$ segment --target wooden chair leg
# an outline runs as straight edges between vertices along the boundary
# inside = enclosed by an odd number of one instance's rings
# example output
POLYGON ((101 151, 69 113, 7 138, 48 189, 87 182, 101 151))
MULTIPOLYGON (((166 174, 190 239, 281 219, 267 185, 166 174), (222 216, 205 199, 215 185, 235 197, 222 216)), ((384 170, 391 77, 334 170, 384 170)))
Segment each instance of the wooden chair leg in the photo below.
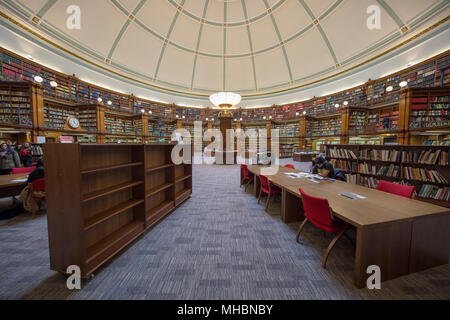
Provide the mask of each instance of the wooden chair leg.
POLYGON ((271 197, 271 193, 269 193, 266 201, 265 211, 267 212, 270 202, 271 197))
POLYGON ((250 179, 248 184, 246 188, 247 191, 247 187, 252 183, 255 183, 254 178, 254 177, 250 179))
POLYGON ((258 205, 260 202, 262 191, 262 189, 260 189, 258 199, 258 205))
POLYGON ((323 257, 322 266, 324 268, 326 268, 326 263, 329 255, 331 251, 336 243, 342 236, 345 233, 346 229, 342 229, 339 233, 338 232, 331 242, 328 247, 323 257))
POLYGON ((251 183, 253 181, 253 177, 252 179, 249 179, 249 180, 245 186, 245 192, 246 192, 248 187, 251 183))
POLYGON ((296 240, 297 244, 299 241, 299 237, 301 232, 308 221, 307 218, 305 218, 301 225, 299 227, 298 232, 297 230, 296 240))

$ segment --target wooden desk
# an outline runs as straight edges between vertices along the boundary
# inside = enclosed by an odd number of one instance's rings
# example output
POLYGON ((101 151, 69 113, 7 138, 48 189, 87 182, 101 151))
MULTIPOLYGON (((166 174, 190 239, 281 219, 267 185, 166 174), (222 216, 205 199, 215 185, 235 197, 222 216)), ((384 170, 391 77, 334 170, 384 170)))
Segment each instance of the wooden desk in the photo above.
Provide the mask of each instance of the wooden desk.
POLYGON ((6 175, 0 175, 0 198, 13 196, 17 195, 21 194, 20 193, 27 184, 26 182, 21 182, 15 181, 13 180, 18 180, 27 179, 28 175, 28 173, 24 174, 6 175))
MULTIPOLYGON (((318 197, 327 198, 337 217, 356 227, 357 240, 355 258, 355 285, 359 288, 365 287, 368 276, 366 272, 368 265, 378 265, 381 270, 381 277, 383 281, 436 266, 448 263, 450 248, 450 209, 423 202, 398 196, 361 186, 339 181, 322 180, 317 183, 305 178, 291 178, 284 173, 288 171, 295 172, 300 171, 281 167, 278 173, 267 176, 270 182, 282 189, 282 220, 286 223, 299 221, 304 219, 300 192, 300 187, 307 193, 318 197), (354 200, 338 195, 343 192, 352 192, 367 198, 354 200)), ((261 172, 261 166, 248 166, 250 172, 258 176, 261 172)), ((255 190, 260 187, 255 182, 255 190)), ((256 176, 255 181, 260 181, 256 176)))

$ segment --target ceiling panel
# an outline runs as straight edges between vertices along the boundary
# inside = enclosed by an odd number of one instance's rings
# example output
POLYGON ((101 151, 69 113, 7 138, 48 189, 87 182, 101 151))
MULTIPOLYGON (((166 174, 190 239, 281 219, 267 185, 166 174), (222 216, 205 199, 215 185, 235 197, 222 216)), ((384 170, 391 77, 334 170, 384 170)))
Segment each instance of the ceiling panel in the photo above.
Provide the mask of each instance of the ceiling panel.
POLYGON ((92 1, 80 0, 60 0, 55 3, 48 11, 45 17, 50 23, 71 38, 81 43, 84 47, 92 49, 106 57, 119 33, 125 23, 127 18, 111 5, 105 2, 102 6, 101 10, 98 9, 98 3, 92 1), (80 29, 69 29, 66 23, 69 15, 65 12, 70 5, 79 5, 81 12, 81 22, 80 29))
POLYGON ((294 80, 299 79, 326 69, 335 64, 330 53, 319 32, 315 27, 304 34, 301 39, 290 42, 285 45, 287 53, 289 59, 294 80), (311 50, 312 46, 315 50, 311 50))
POLYGON ((130 25, 126 32, 118 44, 113 56, 112 55, 112 60, 117 63, 122 64, 130 68, 146 75, 152 78, 156 69, 157 62, 162 48, 162 41, 148 34, 135 24, 130 24, 130 25), (140 41, 136 41, 136 39, 140 39, 140 41), (129 49, 133 47, 133 51, 129 49))
POLYGON ((374 3, 372 0, 347 0, 338 8, 334 14, 320 23, 339 61, 353 56, 369 46, 373 45, 391 33, 396 31, 398 27, 394 21, 385 10, 381 10, 381 29, 368 30, 367 25, 368 16, 366 13, 367 7, 374 3), (350 19, 348 17, 348 11, 352 11, 356 14, 350 19), (346 24, 341 22, 346 20, 346 24))
POLYGON ((287 1, 277 10, 273 14, 277 23, 282 39, 286 39, 290 36, 296 33, 300 30, 311 24, 311 20, 301 5, 296 1, 287 1), (295 19, 286 19, 286 16, 291 16, 289 15, 295 16, 295 19))
POLYGON ((166 37, 177 10, 165 0, 150 0, 152 1, 147 1, 138 13, 136 17, 152 30, 156 32, 165 38, 166 37))
POLYGON ((223 87, 223 61, 220 59, 206 57, 202 56, 198 56, 196 65, 194 81, 194 87, 204 89, 218 91, 222 91, 223 87))
POLYGON ((227 59, 226 64, 226 90, 229 91, 246 90, 250 90, 250 91, 255 89, 254 82, 252 62, 251 58, 230 59, 227 59))
POLYGON ((194 60, 194 56, 181 50, 174 48, 170 46, 166 46, 159 70, 157 78, 158 79, 183 86, 191 82, 192 75, 192 71, 194 60))
POLYGON ((266 87, 275 85, 290 81, 288 70, 283 53, 281 49, 277 49, 266 53, 255 56, 256 71, 258 82, 258 88, 266 87))

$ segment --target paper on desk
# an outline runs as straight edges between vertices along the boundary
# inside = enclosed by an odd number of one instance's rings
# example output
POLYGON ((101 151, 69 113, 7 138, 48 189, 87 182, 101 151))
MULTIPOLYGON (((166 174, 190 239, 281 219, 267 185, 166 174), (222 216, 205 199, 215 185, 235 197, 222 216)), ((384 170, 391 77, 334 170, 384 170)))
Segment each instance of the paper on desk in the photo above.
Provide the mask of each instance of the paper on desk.
POLYGON ((345 192, 340 195, 342 195, 351 197, 356 198, 362 199, 366 199, 366 197, 353 193, 347 192, 345 192))
POLYGON ((292 172, 286 172, 285 174, 293 178, 305 178, 314 179, 323 180, 324 178, 317 174, 313 174, 305 172, 300 172, 296 173, 292 172))
POLYGON ((20 179, 12 180, 12 182, 26 182, 27 181, 26 177, 25 179, 20 179))

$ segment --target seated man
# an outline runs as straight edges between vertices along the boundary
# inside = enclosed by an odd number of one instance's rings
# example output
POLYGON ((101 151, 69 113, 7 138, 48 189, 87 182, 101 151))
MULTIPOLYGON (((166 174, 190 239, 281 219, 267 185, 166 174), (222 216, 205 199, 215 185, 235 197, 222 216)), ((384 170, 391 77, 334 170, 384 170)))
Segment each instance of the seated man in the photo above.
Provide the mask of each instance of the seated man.
POLYGON ((36 167, 29 175, 27 181, 27 183, 31 183, 36 180, 43 178, 44 178, 44 162, 43 158, 40 158, 37 163, 36 167))
POLYGON ((327 177, 333 179, 335 178, 335 174, 334 169, 332 164, 327 161, 322 157, 318 156, 314 161, 315 164, 312 170, 313 175, 314 174, 318 174, 323 177, 327 177))

